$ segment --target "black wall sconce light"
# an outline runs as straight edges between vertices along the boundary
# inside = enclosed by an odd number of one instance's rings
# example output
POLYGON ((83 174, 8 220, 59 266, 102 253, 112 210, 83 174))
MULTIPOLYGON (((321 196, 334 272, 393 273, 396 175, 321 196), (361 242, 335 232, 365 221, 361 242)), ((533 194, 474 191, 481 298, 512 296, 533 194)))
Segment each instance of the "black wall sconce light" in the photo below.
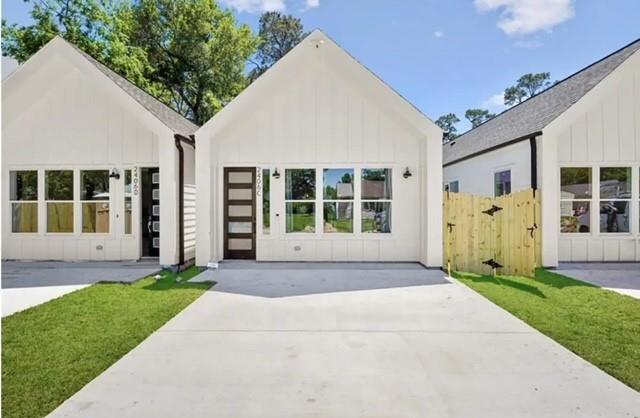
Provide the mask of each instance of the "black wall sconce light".
POLYGON ((277 168, 276 167, 272 175, 275 179, 279 179, 280 178, 280 174, 277 168))
POLYGON ((113 168, 110 173, 109 176, 111 178, 113 178, 117 180, 120 179, 120 174, 116 168, 113 168))
POLYGON ((412 174, 408 167, 406 167, 404 174, 403 172, 403 177, 406 179, 412 176, 412 174))

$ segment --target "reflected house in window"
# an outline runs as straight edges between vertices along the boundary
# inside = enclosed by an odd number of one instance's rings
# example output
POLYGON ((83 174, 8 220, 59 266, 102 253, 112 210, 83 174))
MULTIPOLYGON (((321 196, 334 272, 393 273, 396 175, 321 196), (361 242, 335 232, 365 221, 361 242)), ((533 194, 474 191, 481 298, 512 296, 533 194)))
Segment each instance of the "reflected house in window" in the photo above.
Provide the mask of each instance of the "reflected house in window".
POLYGON ((443 145, 443 184, 459 180, 464 186, 464 193, 491 197, 528 190, 535 190, 535 226, 539 234, 536 250, 537 265, 556 267, 562 262, 640 262, 640 138, 638 131, 640 92, 636 76, 640 73, 640 39, 636 39, 524 101, 443 145), (507 168, 511 171, 508 177, 505 172, 507 168))

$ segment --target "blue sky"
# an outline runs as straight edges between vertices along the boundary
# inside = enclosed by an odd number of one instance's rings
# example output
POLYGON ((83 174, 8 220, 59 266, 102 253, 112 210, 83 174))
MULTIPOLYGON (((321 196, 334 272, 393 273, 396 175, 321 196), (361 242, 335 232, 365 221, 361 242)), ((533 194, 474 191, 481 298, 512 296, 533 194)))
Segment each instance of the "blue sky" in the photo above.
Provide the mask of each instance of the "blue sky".
MULTIPOLYGON (((640 37, 640 0, 321 0, 222 0, 222 4, 235 10, 239 21, 257 28, 258 15, 265 10, 281 10, 300 17, 307 30, 320 28, 405 97, 433 119, 444 113, 455 112, 462 120, 466 108, 482 107, 499 112, 502 91, 524 73, 550 71, 553 80, 561 79, 640 37)), ((17 0, 5 0, 3 4, 3 16, 9 23, 28 23, 29 3, 17 0)), ((460 123, 459 130, 464 131, 469 124, 460 123)))

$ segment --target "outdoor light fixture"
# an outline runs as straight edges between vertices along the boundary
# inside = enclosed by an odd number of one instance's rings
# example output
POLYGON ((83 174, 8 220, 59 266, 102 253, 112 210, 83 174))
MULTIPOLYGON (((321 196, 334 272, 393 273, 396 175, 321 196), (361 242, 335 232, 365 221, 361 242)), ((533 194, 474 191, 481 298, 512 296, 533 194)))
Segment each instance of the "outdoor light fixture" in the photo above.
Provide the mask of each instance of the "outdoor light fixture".
POLYGON ((279 179, 280 178, 280 174, 277 168, 276 167, 272 175, 275 179, 279 179))
POLYGON ((109 176, 111 178, 113 178, 117 180, 120 178, 120 174, 116 168, 113 168, 109 176))
POLYGON ((406 179, 412 176, 412 174, 407 166, 404 173, 403 172, 403 177, 406 179))

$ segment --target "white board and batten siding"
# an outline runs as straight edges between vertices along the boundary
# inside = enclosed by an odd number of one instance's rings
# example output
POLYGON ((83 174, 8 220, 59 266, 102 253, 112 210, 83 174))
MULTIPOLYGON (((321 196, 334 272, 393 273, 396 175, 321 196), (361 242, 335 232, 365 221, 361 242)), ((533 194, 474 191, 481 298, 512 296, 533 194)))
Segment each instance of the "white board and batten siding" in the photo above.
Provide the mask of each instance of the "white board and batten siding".
MULTIPOLYGON (((545 141, 549 141, 552 147, 557 147, 557 163, 559 167, 592 167, 593 195, 591 221, 591 232, 582 234, 563 234, 558 232, 558 261, 598 261, 611 262, 640 261, 640 83, 640 53, 636 53, 572 107, 544 130, 545 141), (597 181, 600 167, 632 167, 632 192, 630 216, 630 233, 599 233, 599 190, 597 181)), ((559 169, 545 181, 544 187, 553 183, 558 194, 559 169)), ((554 210, 556 225, 559 225, 559 205, 554 210)))
POLYGON ((400 111, 389 107, 380 97, 381 84, 373 88, 358 78, 360 70, 344 64, 345 57, 333 45, 321 44, 317 49, 307 39, 271 70, 249 88, 247 101, 241 96, 229 105, 229 113, 197 133, 196 163, 198 180, 198 232, 197 265, 223 258, 223 173, 225 167, 254 167, 273 170, 277 168, 281 176, 270 180, 271 224, 269 235, 262 234, 262 210, 258 198, 257 259, 288 261, 421 261, 428 265, 441 265, 441 131, 434 126, 430 133, 422 132, 402 117, 400 111), (360 211, 360 170, 364 168, 392 168, 392 232, 388 234, 355 233, 351 234, 324 233, 319 207, 322 203, 322 171, 326 168, 355 169, 354 231, 359 231, 360 211), (316 168, 316 233, 287 233, 285 221, 285 171, 289 168, 316 168), (413 175, 405 180, 402 175, 407 167, 413 175), (428 250, 430 238, 434 242, 428 250))

